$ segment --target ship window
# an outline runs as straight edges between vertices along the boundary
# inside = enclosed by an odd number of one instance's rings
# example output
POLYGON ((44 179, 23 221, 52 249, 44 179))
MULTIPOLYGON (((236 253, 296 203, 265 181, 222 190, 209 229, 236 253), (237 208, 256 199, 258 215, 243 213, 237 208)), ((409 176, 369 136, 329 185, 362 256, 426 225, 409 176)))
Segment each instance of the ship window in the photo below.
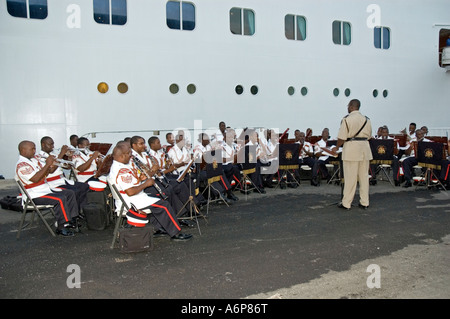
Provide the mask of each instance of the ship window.
POLYGON ((384 89, 386 90, 383 90, 383 97, 385 97, 385 99, 388 95, 388 90, 384 89))
POLYGON ((93 0, 94 20, 98 23, 102 24, 123 25, 127 22, 127 4, 126 0, 93 0))
POLYGON ((119 92, 123 94, 127 92, 128 90, 128 85, 126 83, 122 82, 123 83, 119 83, 117 88, 119 92))
POLYGON ((351 90, 348 88, 346 88, 344 92, 344 93, 346 97, 350 96, 351 90))
POLYGON ((179 86, 176 84, 174 83, 170 85, 169 90, 172 94, 177 94, 179 90, 179 86))
POLYGON ((338 90, 340 89, 336 88, 333 90, 333 94, 335 97, 339 96, 340 91, 338 90))
POLYGON ((349 22, 341 21, 337 21, 337 20, 332 22, 332 34, 333 42, 338 45, 349 45, 351 42, 351 26, 349 22))
POLYGON ((285 35, 287 39, 292 40, 298 40, 302 41, 306 39, 306 21, 305 17, 301 16, 293 15, 289 14, 285 16, 285 35))
POLYGON ((166 5, 166 21, 167 25, 170 29, 187 30, 193 30, 195 27, 195 8, 193 4, 188 2, 180 1, 182 2, 176 1, 168 1, 166 5))
POLYGON ((295 91, 295 88, 291 86, 290 86, 287 91, 290 96, 294 95, 295 91))
POLYGON ((234 7, 230 9, 230 29, 233 34, 242 35, 253 35, 255 32, 255 15, 253 11, 249 9, 239 8, 234 7))
POLYGON ((374 44, 375 48, 380 49, 389 49, 390 47, 390 29, 386 27, 375 27, 374 30, 374 44))
POLYGON ((301 94, 304 96, 306 96, 308 92, 308 88, 306 87, 302 87, 301 90, 301 94))
POLYGON ((47 4, 47 0, 7 0, 7 8, 8 12, 11 16, 18 17, 34 19, 43 19, 47 18, 48 13, 47 4))
POLYGON ((103 94, 108 92, 109 88, 108 84, 104 82, 100 82, 97 87, 98 91, 103 94))
POLYGON ((243 89, 244 90, 242 85, 237 85, 235 88, 235 92, 239 95, 241 95, 243 93, 243 89))
POLYGON ((259 90, 257 86, 255 85, 253 85, 250 89, 251 93, 254 95, 256 95, 257 94, 259 90))
POLYGON ((190 94, 194 94, 196 92, 196 88, 195 84, 189 84, 187 87, 187 92, 190 94))
POLYGON ((379 90, 375 89, 373 91, 373 96, 376 98, 378 95, 378 91, 379 90))

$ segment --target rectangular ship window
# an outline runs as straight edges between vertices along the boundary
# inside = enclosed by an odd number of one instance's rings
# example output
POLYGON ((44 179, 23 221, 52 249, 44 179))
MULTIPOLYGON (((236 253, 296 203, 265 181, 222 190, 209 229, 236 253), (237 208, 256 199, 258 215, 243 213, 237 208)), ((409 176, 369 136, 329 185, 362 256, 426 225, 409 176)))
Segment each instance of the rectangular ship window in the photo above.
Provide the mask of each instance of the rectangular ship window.
POLYGON ((304 16, 302 16, 289 14, 285 16, 285 35, 287 39, 292 40, 298 40, 302 41, 306 39, 306 20, 304 16))
POLYGON ((349 22, 341 21, 335 20, 337 21, 333 21, 332 26, 332 35, 333 43, 337 44, 338 45, 350 45, 351 41, 351 25, 349 22))
POLYGON ((48 15, 47 0, 7 0, 7 8, 8 12, 11 16, 24 18, 37 19, 46 19, 48 15))
POLYGON ((94 20, 98 23, 102 24, 123 25, 127 22, 127 4, 126 0, 93 0, 94 20))
POLYGON ((238 8, 234 7, 230 9, 230 30, 233 34, 242 35, 253 35, 255 32, 255 14, 251 9, 238 8))
POLYGON ((374 44, 375 48, 380 49, 389 49, 390 47, 390 29, 386 27, 375 27, 374 30, 374 44))
POLYGON ((195 7, 192 3, 181 1, 168 1, 166 5, 166 20, 167 26, 171 29, 182 30, 186 30, 190 31, 195 29, 195 7))

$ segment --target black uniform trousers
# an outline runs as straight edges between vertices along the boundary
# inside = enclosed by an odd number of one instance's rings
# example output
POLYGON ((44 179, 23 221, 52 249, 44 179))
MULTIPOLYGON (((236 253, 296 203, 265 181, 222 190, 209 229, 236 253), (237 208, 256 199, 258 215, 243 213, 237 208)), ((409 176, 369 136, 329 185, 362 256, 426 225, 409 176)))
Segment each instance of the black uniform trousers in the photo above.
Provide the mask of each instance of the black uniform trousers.
POLYGON ((73 221, 73 219, 79 215, 78 204, 76 200, 76 196, 74 191, 70 190, 62 190, 60 191, 54 191, 52 192, 37 198, 34 198, 33 201, 36 205, 54 205, 55 217, 58 225, 58 229, 62 229, 65 223, 73 221))
POLYGON ((86 205, 87 201, 87 194, 89 191, 89 186, 87 183, 75 182, 74 181, 74 185, 68 184, 70 183, 65 182, 64 184, 58 186, 58 188, 66 189, 74 191, 75 193, 78 206, 78 210, 81 211, 81 208, 86 205))
POLYGON ((163 195, 162 196, 155 186, 151 186, 144 189, 144 192, 152 197, 156 197, 169 202, 172 207, 175 211, 177 213, 183 210, 180 214, 186 213, 186 208, 183 208, 184 202, 180 199, 178 195, 175 191, 173 186, 169 183, 170 184, 164 184, 156 178, 155 183, 157 184, 161 191, 163 195), (165 200, 163 196, 167 196, 165 200))
POLYGON ((177 219, 176 214, 173 208, 168 202, 163 200, 160 200, 145 208, 141 208, 142 210, 149 209, 152 213, 148 215, 149 220, 156 229, 161 229, 167 232, 170 237, 176 236, 181 230, 181 227, 177 219))

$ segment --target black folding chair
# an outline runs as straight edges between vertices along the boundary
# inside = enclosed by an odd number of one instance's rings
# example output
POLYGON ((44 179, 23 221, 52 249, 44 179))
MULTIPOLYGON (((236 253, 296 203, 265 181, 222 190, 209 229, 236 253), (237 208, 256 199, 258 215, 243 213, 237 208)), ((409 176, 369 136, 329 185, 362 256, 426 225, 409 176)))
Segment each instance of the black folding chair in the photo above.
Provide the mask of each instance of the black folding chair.
POLYGON ((116 214, 112 214, 114 215, 116 220, 114 229, 112 242, 110 248, 112 249, 114 248, 118 238, 119 232, 119 227, 123 226, 124 222, 126 219, 126 217, 124 217, 129 209, 130 209, 121 195, 116 186, 117 185, 111 184, 108 180, 108 184, 111 190, 111 193, 114 201, 115 209, 116 214), (116 201, 121 203, 120 208, 115 205, 116 201))
POLYGON ((56 237, 56 235, 44 217, 46 214, 51 213, 53 217, 55 216, 54 205, 36 205, 27 191, 23 184, 20 180, 16 180, 22 195, 22 200, 23 210, 21 219, 18 231, 16 238, 19 239, 21 232, 21 230, 29 226, 31 227, 33 225, 34 219, 35 214, 37 214, 48 230, 53 237, 56 237), (32 210, 33 214, 30 223, 23 226, 26 218, 26 214, 32 210))

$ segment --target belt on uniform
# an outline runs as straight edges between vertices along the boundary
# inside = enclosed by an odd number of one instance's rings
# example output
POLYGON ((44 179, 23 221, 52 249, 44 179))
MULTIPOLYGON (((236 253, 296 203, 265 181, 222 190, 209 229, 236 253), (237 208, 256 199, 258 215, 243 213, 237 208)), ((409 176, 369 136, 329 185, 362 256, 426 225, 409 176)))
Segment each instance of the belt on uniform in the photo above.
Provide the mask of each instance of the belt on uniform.
POLYGON ((366 141, 369 139, 365 138, 361 138, 355 137, 354 138, 350 138, 345 141, 366 141))

